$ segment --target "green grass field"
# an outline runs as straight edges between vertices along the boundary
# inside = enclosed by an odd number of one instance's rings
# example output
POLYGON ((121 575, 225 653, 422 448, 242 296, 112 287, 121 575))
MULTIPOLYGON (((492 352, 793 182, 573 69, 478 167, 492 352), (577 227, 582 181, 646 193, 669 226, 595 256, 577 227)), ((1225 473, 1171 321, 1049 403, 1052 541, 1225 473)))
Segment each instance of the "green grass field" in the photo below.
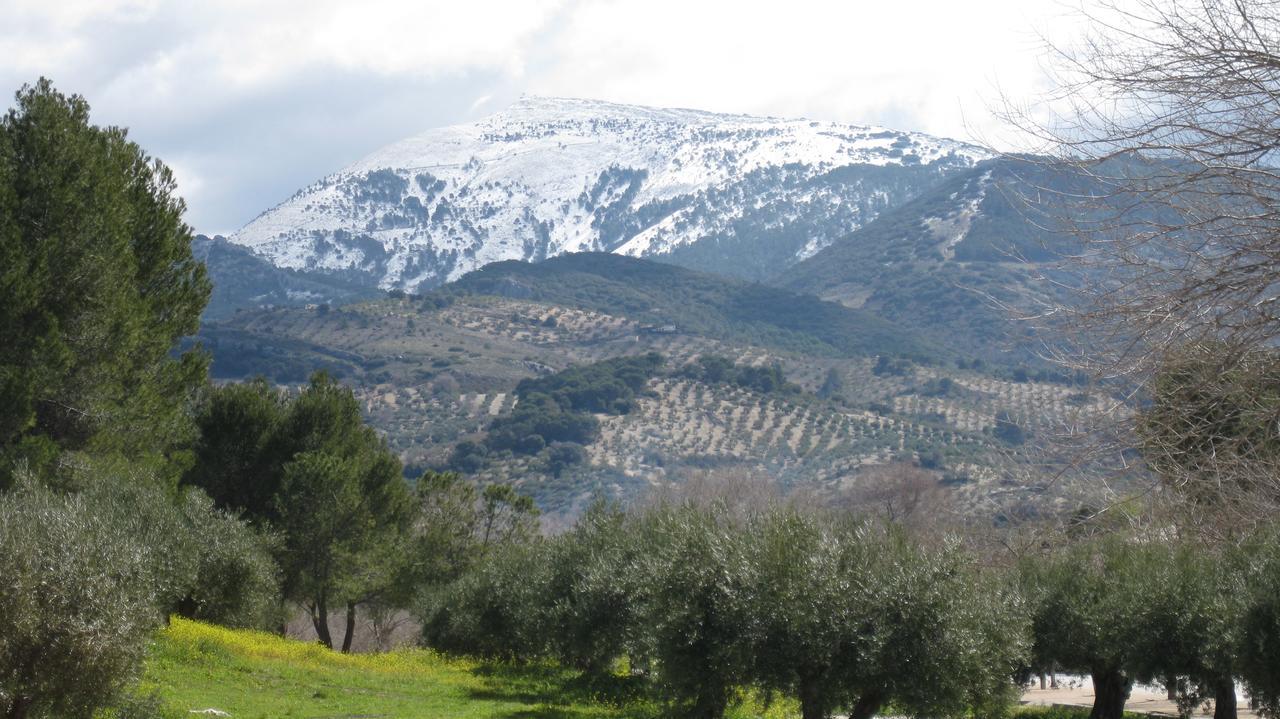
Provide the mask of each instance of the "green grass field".
MULTIPOLYGON (((439 717, 536 719, 613 717, 635 719, 665 716, 664 708, 646 699, 639 681, 622 675, 604 686, 585 684, 576 673, 549 664, 513 665, 448 658, 427 650, 407 649, 382 654, 344 655, 311 643, 283 639, 267 633, 231 630, 175 618, 168 628, 159 633, 150 650, 141 690, 158 692, 170 709, 185 717, 189 711, 214 708, 244 719, 306 718, 353 719, 439 717)), ((760 717, 779 719, 792 715, 789 704, 776 702, 767 710, 748 702, 730 712, 735 718, 760 717)))
MULTIPOLYGON (((192 710, 216 709, 244 719, 306 718, 311 719, 451 718, 570 719, 608 718, 654 719, 670 714, 647 697, 639 680, 621 675, 604 685, 583 683, 577 673, 546 663, 515 665, 446 657, 428 650, 406 649, 380 654, 343 655, 312 643, 284 639, 268 633, 228 629, 176 618, 152 642, 140 691, 159 695, 174 717, 197 716, 192 710)), ((799 716, 798 707, 791 700, 777 700, 768 705, 751 699, 729 710, 730 719, 788 719, 799 716)), ((1088 708, 1036 707, 1016 707, 1007 719, 1087 719, 1088 708)), ((1140 715, 1126 713, 1126 719, 1148 719, 1140 715)))

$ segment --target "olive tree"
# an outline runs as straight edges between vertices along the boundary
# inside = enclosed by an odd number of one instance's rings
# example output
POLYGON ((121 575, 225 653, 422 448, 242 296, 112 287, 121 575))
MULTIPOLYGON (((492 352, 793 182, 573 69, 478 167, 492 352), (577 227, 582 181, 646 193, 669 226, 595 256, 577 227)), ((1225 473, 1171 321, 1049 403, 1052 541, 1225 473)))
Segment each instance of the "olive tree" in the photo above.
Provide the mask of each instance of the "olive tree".
POLYGON ((279 575, 272 553, 276 538, 265 535, 231 513, 216 509, 210 499, 197 488, 186 488, 174 494, 159 491, 159 479, 144 472, 130 472, 111 461, 95 461, 76 471, 96 476, 81 494, 93 505, 116 508, 119 527, 150 548, 157 585, 157 608, 164 617, 174 613, 190 618, 234 626, 265 628, 278 619, 279 575))
POLYGON ((1016 695, 1014 672, 1026 659, 1028 640, 1020 596, 1003 579, 980 572, 971 557, 954 544, 922 546, 909 541, 900 529, 877 524, 834 521, 785 507, 762 516, 751 530, 756 576, 753 611, 759 624, 753 651, 757 678, 763 685, 797 695, 804 719, 821 719, 843 709, 854 719, 867 719, 889 706, 910 716, 961 716, 971 712, 998 715, 1016 695))
POLYGON ((48 715, 86 717, 109 701, 139 671, 147 638, 161 622, 160 604, 164 584, 156 554, 162 551, 131 532, 130 507, 90 500, 83 496, 64 496, 27 486, 0 495, 0 597, 0 712, 9 719, 48 715))
POLYGON ((688 505, 652 510, 642 531, 646 557, 642 570, 647 589, 642 620, 646 650, 656 662, 658 686, 679 715, 700 719, 721 719, 739 688, 750 680, 752 637, 758 617, 752 611, 751 593, 757 578, 746 548, 744 530, 723 506, 699 507, 688 505))
POLYGON ((959 545, 949 542, 936 546, 918 546, 892 536, 880 549, 889 563, 883 575, 884 591, 877 606, 880 637, 875 655, 856 678, 857 700, 851 715, 866 719, 887 705, 913 716, 1000 715, 1018 695, 1013 676, 1025 660, 1028 642, 1020 595, 997 576, 980 572, 973 559, 959 545))
POLYGON ((1240 639, 1238 659, 1240 674, 1261 714, 1270 717, 1280 717, 1280 533, 1274 525, 1244 545, 1240 558, 1246 583, 1246 592, 1239 625, 1240 639))
POLYGON ((879 651, 884 637, 875 630, 879 611, 885 604, 885 563, 869 526, 853 526, 836 530, 812 515, 786 509, 763 516, 755 531, 750 553, 758 577, 752 592, 751 612, 760 624, 752 649, 754 674, 763 685, 799 697, 803 719, 826 719, 838 708, 858 702, 856 679, 879 651))
POLYGON ((1140 619, 1150 595, 1159 590, 1150 580, 1154 568, 1159 565, 1161 548, 1114 534, 1062 549, 1050 554, 1025 558, 1020 567, 1021 584, 1031 606, 1034 667, 1053 667, 1090 674, 1095 697, 1090 719, 1120 719, 1135 678, 1135 667, 1140 667, 1143 625, 1140 619))
POLYGON ((1148 548, 1150 561, 1145 564, 1147 590, 1129 638, 1135 642, 1132 671, 1140 681, 1160 681, 1173 689, 1181 714, 1188 718, 1206 700, 1213 699, 1215 719, 1236 719, 1235 676, 1237 672, 1241 613, 1243 609, 1245 592, 1242 568, 1229 551, 1182 541, 1148 548))
POLYGON ((523 661, 547 655, 549 641, 544 610, 551 565, 547 558, 547 545, 539 540, 527 543, 511 543, 495 547, 455 580, 447 584, 425 587, 416 604, 415 611, 423 625, 423 639, 427 645, 437 649, 499 659, 523 661))
POLYGON ((550 648, 559 660, 593 677, 608 673, 615 661, 627 651, 638 652, 639 621, 645 588, 639 571, 643 548, 636 540, 635 522, 617 507, 596 503, 589 508, 570 531, 552 540, 546 556, 551 565, 543 604, 546 616, 544 623, 550 648))
POLYGON ((173 610, 185 617, 227 626, 263 629, 274 627, 282 620, 279 602, 279 569, 273 557, 279 538, 257 531, 234 515, 215 508, 211 500, 197 489, 187 491, 177 511, 181 522, 179 532, 170 539, 179 546, 172 551, 187 552, 194 557, 193 577, 173 610))

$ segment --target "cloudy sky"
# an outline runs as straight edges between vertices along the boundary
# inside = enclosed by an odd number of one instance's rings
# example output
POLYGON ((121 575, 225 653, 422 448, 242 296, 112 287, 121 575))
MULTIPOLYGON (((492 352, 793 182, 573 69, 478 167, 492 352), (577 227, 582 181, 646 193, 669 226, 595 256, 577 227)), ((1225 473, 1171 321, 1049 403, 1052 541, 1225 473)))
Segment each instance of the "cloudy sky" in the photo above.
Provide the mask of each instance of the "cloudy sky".
POLYGON ((474 120, 500 110, 523 93, 592 98, 631 103, 876 124, 998 144, 1012 142, 988 110, 1001 94, 1029 103, 1047 90, 1042 36, 1067 42, 1078 21, 1062 0, 983 0, 976 2, 905 0, 364 0, 360 2, 328 0, 0 0, 6 22, 0 28, 0 88, 10 92, 42 75, 90 100, 96 123, 128 126, 134 139, 174 168, 189 206, 188 221, 200 232, 229 233, 307 184, 391 142, 432 127, 474 120))

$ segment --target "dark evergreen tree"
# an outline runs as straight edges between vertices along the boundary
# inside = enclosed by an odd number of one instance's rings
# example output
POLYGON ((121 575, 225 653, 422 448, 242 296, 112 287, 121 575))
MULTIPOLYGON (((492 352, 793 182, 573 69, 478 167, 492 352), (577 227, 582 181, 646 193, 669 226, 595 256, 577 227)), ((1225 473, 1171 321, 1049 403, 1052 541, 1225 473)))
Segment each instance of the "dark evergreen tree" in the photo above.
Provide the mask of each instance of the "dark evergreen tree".
POLYGON ((284 396, 261 379, 250 382, 224 385, 211 391, 195 417, 200 436, 195 445, 194 464, 184 477, 184 482, 200 486, 221 508, 235 510, 254 523, 261 525, 277 520, 275 497, 279 489, 281 463, 287 459, 287 449, 275 436, 284 418, 286 407, 284 396))
POLYGON ((202 434, 195 453, 200 460, 184 479, 208 491, 219 507, 240 512, 253 522, 279 530, 282 539, 276 555, 282 571, 283 595, 307 607, 320 640, 333 647, 328 624, 330 609, 344 607, 348 624, 341 648, 350 649, 357 606, 378 597, 395 583, 398 569, 394 550, 413 515, 412 500, 399 461, 373 429, 365 424, 352 391, 322 373, 316 373, 308 386, 293 398, 283 399, 262 381, 216 389, 196 419, 202 434))
POLYGON ((1024 444, 1027 439, 1027 432, 1014 419, 1008 411, 1002 410, 995 415, 995 422, 994 433, 997 438, 1009 445, 1016 446, 1024 444))
POLYGON ((826 373, 823 384, 818 391, 818 396, 825 399, 828 399, 839 396, 844 390, 844 381, 837 367, 830 367, 826 373))
POLYGON ((128 139, 124 128, 92 126, 86 100, 57 92, 47 79, 18 91, 16 106, 0 119, 0 338, 0 486, 7 484, 19 460, 50 478, 60 452, 83 450, 121 454, 136 462, 147 461, 171 478, 184 459, 171 448, 190 439, 191 426, 186 417, 187 398, 204 382, 207 362, 201 354, 170 355, 178 339, 194 332, 210 292, 203 265, 191 256, 192 231, 183 222, 184 202, 176 196, 173 173, 128 139))

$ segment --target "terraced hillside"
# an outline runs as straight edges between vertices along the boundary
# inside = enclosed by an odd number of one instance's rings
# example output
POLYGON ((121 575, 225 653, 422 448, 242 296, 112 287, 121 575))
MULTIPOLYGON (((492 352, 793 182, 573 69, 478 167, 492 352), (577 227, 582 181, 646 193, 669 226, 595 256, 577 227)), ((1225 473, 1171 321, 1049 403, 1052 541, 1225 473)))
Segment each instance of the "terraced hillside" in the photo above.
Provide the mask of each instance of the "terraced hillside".
POLYGON ((766 474, 786 487, 835 496, 854 491, 873 470, 899 461, 921 465, 951 497, 950 503, 980 515, 996 514, 1013 501, 1031 506, 1071 501, 1072 487, 1055 486, 1052 493, 1013 482, 1010 467, 1024 462, 1041 438, 1095 410, 1105 400, 1072 385, 1033 381, 1024 371, 970 367, 964 360, 927 363, 892 354, 820 353, 796 349, 795 337, 720 332, 715 337, 674 324, 655 324, 653 307, 627 314, 532 299, 453 291, 421 297, 400 297, 331 309, 324 306, 248 311, 206 328, 201 339, 215 353, 214 375, 226 379, 263 373, 283 385, 302 383, 313 368, 325 368, 354 386, 368 416, 410 467, 446 467, 460 442, 483 442, 490 424, 518 407, 517 383, 610 358, 656 352, 665 360, 626 413, 597 414, 598 434, 582 448, 580 461, 558 462, 551 457, 554 444, 533 453, 493 452, 470 470, 480 480, 512 483, 533 494, 547 512, 571 515, 596 495, 633 499, 649 490, 706 472, 766 474), (738 367, 777 368, 793 386, 769 391, 691 376, 686 367, 703 357, 723 357, 738 367), (1017 427, 1012 440, 1002 425, 1017 427))

